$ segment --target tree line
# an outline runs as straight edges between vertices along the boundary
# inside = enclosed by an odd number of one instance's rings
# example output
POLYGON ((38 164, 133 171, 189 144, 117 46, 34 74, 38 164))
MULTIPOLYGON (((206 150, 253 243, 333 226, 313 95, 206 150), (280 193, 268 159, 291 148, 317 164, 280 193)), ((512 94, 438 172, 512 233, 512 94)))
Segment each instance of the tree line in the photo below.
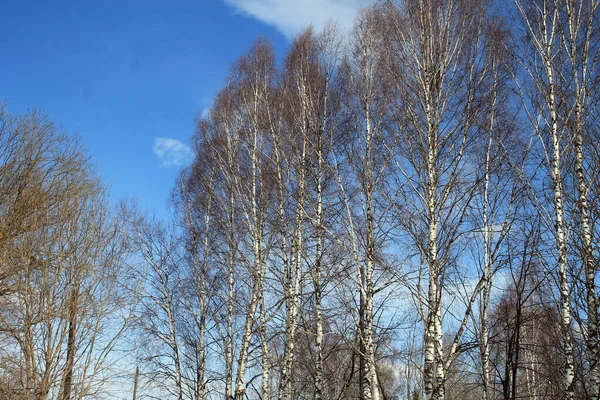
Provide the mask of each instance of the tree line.
POLYGON ((378 3, 361 11, 351 32, 340 32, 333 23, 318 31, 309 27, 294 38, 282 62, 278 62, 269 42, 261 38, 235 62, 208 115, 199 119, 192 143, 196 159, 181 171, 172 191, 172 221, 162 221, 130 205, 110 206, 105 191, 78 144, 36 113, 21 117, 0 115, 0 261, 0 344, 0 395, 10 398, 99 398, 125 379, 135 400, 144 398, 209 399, 487 399, 599 399, 600 391, 597 273, 599 256, 598 114, 599 0, 517 0, 509 5, 489 0, 407 0, 378 3))

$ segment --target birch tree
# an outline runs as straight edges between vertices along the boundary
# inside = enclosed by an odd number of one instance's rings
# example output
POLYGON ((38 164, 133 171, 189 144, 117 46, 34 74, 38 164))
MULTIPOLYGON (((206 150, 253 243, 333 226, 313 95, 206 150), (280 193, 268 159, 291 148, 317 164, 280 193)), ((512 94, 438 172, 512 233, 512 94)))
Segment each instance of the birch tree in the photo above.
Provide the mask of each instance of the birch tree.
POLYGON ((396 167, 401 178, 397 193, 397 209, 399 221, 410 236, 423 264, 427 281, 427 292, 425 296, 418 295, 425 326, 424 344, 425 348, 423 371, 426 399, 444 399, 445 372, 457 354, 459 341, 468 321, 475 295, 482 285, 477 284, 475 292, 469 296, 466 313, 461 321, 448 354, 444 354, 442 323, 444 282, 449 277, 446 272, 449 266, 460 261, 457 257, 457 242, 467 228, 465 224, 476 181, 465 155, 470 151, 476 130, 474 124, 482 110, 479 102, 488 95, 481 84, 487 73, 481 51, 484 35, 482 30, 486 12, 485 2, 426 1, 409 1, 394 11, 392 51, 391 77, 397 99, 398 142, 396 167))
POLYGON ((149 353, 142 360, 150 364, 150 373, 151 379, 162 383, 163 388, 178 399, 183 400, 185 391, 183 360, 183 350, 181 344, 181 337, 178 327, 178 322, 180 309, 179 292, 176 288, 181 274, 179 267, 181 260, 181 254, 175 232, 159 222, 143 216, 133 216, 133 233, 136 237, 136 249, 142 260, 141 267, 141 273, 145 278, 145 287, 139 312, 139 329, 145 343, 144 350, 149 353))
POLYGON ((375 292, 381 289, 376 287, 376 265, 382 263, 383 243, 381 239, 389 233, 385 206, 380 205, 385 196, 385 185, 389 184, 390 153, 387 149, 386 125, 387 109, 389 105, 389 93, 386 89, 383 71, 386 48, 381 27, 385 20, 383 16, 385 11, 382 7, 371 7, 360 14, 356 21, 352 38, 350 58, 347 67, 346 86, 343 101, 347 104, 350 122, 348 135, 342 145, 347 149, 336 148, 338 154, 332 157, 345 217, 343 221, 350 244, 351 262, 354 266, 360 295, 359 319, 360 397, 366 399, 379 399, 381 395, 376 368, 375 343, 375 292), (344 180, 339 163, 343 159, 349 164, 351 182, 344 180), (361 193, 354 202, 349 196, 348 191, 357 191, 361 193))
POLYGON ((574 399, 574 364, 571 299, 571 288, 567 268, 568 245, 565 197, 565 151, 569 142, 565 129, 565 124, 560 112, 563 102, 560 87, 560 71, 565 60, 562 50, 562 44, 560 32, 560 19, 561 15, 559 2, 542 0, 543 1, 516 2, 528 39, 521 55, 523 67, 531 86, 531 95, 523 101, 527 108, 530 101, 532 105, 528 113, 534 133, 538 137, 543 161, 552 184, 552 199, 548 210, 540 200, 537 205, 554 237, 556 260, 556 272, 558 276, 558 287, 560 298, 560 311, 562 331, 564 342, 565 367, 563 373, 563 385, 566 399, 574 399))
POLYGON ((306 254, 311 260, 308 269, 313 285, 314 319, 314 328, 315 398, 320 399, 327 396, 324 379, 324 328, 323 295, 327 279, 323 269, 326 258, 327 228, 326 216, 328 203, 326 181, 328 156, 331 148, 329 139, 335 126, 337 105, 333 86, 339 54, 339 42, 335 27, 331 25, 318 34, 309 28, 297 37, 287 58, 287 79, 297 112, 292 127, 299 132, 302 147, 300 159, 306 164, 300 174, 300 189, 307 192, 305 202, 307 210, 306 215, 311 221, 311 231, 310 238, 314 238, 314 256, 306 254))
POLYGON ((299 106, 296 94, 296 86, 293 73, 294 63, 289 61, 282 78, 280 92, 282 106, 279 118, 274 119, 275 114, 271 114, 271 122, 284 129, 272 129, 273 155, 277 186, 277 231, 279 235, 281 258, 284 276, 282 280, 285 306, 285 327, 284 350, 280 381, 279 398, 289 400, 293 399, 297 332, 300 302, 300 291, 303 284, 303 261, 305 252, 304 239, 305 220, 306 180, 308 157, 308 138, 304 135, 294 135, 297 119, 296 113, 288 112, 288 109, 297 110, 299 106), (292 226, 291 231, 287 226, 292 226))
POLYGON ((576 203, 580 252, 585 278, 587 326, 587 355, 589 366, 589 391, 591 399, 598 399, 600 387, 600 351, 598 337, 598 314, 597 295, 595 287, 597 257, 594 252, 592 219, 590 217, 589 202, 588 198, 593 179, 591 177, 595 168, 591 167, 591 152, 586 148, 593 145, 593 140, 589 132, 594 129, 591 124, 593 109, 597 101, 595 90, 598 80, 598 72, 595 66, 595 62, 600 54, 598 46, 598 12, 600 3, 596 1, 568 1, 560 4, 561 24, 560 30, 562 46, 568 60, 561 77, 562 91, 570 104, 566 105, 567 129, 572 141, 575 165, 576 203))
MULTIPOLYGON (((213 278, 214 270, 214 254, 217 250, 216 245, 211 246, 211 241, 217 243, 217 236, 211 232, 215 227, 213 221, 214 215, 216 166, 215 159, 206 154, 211 148, 203 143, 196 150, 196 157, 203 160, 203 168, 196 162, 180 174, 178 191, 174 196, 185 237, 185 259, 189 269, 183 278, 191 283, 187 286, 184 298, 185 303, 184 307, 188 316, 183 328, 185 332, 183 336, 185 345, 190 349, 190 354, 187 361, 192 364, 192 369, 195 373, 192 380, 194 388, 192 398, 196 400, 203 400, 207 397, 208 339, 209 322, 215 317, 210 308, 218 305, 213 299, 218 285, 217 279, 213 278)), ((205 122, 200 121, 200 126, 205 122)))
POLYGON ((259 310, 258 322, 261 339, 262 363, 262 395, 265 399, 270 397, 269 376, 269 349, 266 336, 265 277, 267 272, 265 230, 266 216, 270 193, 266 184, 265 148, 265 122, 263 114, 271 91, 272 80, 274 76, 274 59, 270 45, 264 41, 257 41, 248 54, 239 59, 233 75, 237 98, 234 118, 239 119, 240 135, 243 145, 239 148, 242 161, 247 160, 248 175, 246 177, 244 169, 238 168, 236 186, 239 209, 243 216, 250 240, 252 252, 250 267, 250 297, 247 307, 239 356, 238 356, 234 398, 238 400, 242 400, 246 391, 245 376, 250 346, 256 319, 256 311, 259 310))
POLYGON ((483 245, 476 247, 480 253, 482 282, 480 308, 480 337, 479 341, 484 399, 493 399, 490 358, 490 347, 489 312, 495 274, 500 270, 506 257, 505 244, 510 238, 515 220, 520 217, 527 204, 524 200, 524 193, 517 173, 510 168, 512 161, 522 160, 524 156, 522 139, 514 123, 516 111, 511 105, 515 99, 511 97, 509 79, 512 68, 509 54, 505 49, 508 39, 504 24, 500 21, 488 21, 488 30, 487 51, 489 74, 488 82, 490 93, 482 125, 487 137, 479 150, 475 149, 475 157, 483 160, 477 172, 480 185, 480 192, 475 201, 475 213, 481 222, 480 232, 483 245))
MULTIPOLYGON (((204 154, 208 155, 212 153, 215 158, 216 174, 215 182, 212 189, 215 194, 215 226, 219 227, 224 245, 223 253, 225 258, 221 263, 224 268, 227 279, 224 309, 225 331, 222 337, 225 360, 225 399, 233 399, 234 349, 234 327, 236 296, 235 276, 240 257, 239 252, 239 239, 243 231, 242 227, 238 226, 239 216, 235 191, 239 140, 237 134, 237 122, 235 118, 234 103, 235 96, 232 88, 229 86, 220 92, 211 111, 212 124, 206 125, 199 125, 199 128, 211 128, 210 133, 198 128, 197 135, 198 148, 204 146, 208 148, 204 154)), ((204 162, 204 158, 197 156, 196 163, 204 162)))

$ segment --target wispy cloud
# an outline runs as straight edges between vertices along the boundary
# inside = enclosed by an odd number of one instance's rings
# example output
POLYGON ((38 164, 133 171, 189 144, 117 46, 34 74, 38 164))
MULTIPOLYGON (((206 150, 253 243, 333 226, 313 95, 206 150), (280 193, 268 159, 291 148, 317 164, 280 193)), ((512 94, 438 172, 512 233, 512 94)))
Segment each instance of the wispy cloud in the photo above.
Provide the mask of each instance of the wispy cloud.
POLYGON ((193 158, 193 153, 190 147, 177 139, 160 137, 156 139, 153 146, 153 150, 163 167, 183 166, 191 162, 193 158))
POLYGON ((318 29, 322 28, 328 21, 336 21, 343 30, 351 28, 355 17, 359 9, 373 3, 373 0, 223 0, 238 11, 255 18, 276 28, 286 36, 290 38, 311 23, 318 29))

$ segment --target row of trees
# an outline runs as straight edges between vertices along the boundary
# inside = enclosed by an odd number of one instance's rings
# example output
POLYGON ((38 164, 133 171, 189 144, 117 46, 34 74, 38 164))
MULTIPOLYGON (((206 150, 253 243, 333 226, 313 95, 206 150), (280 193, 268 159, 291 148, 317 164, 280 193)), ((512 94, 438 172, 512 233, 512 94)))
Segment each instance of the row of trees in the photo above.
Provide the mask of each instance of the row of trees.
POLYGON ((19 117, 0 111, 0 398, 61 400, 123 396, 141 398, 214 399, 479 399, 599 399, 600 389, 597 274, 599 230, 598 139, 598 0, 516 0, 509 10, 493 0, 409 0, 379 3, 361 12, 351 33, 339 33, 333 24, 320 32, 308 29, 296 37, 280 66, 268 41, 261 39, 235 63, 208 116, 199 120, 193 140, 195 162, 181 172, 173 191, 173 221, 166 223, 130 207, 114 208, 79 143, 36 112, 19 117))
POLYGON ((200 120, 194 137, 195 163, 182 172, 173 195, 178 224, 172 228, 140 220, 138 237, 152 287, 144 304, 147 324, 140 327, 148 344, 141 369, 157 384, 150 391, 166 390, 176 398, 381 399, 432 399, 599 398, 597 277, 598 259, 598 139, 597 120, 598 2, 594 0, 517 0, 507 12, 500 1, 412 0, 375 5, 361 12, 350 35, 341 35, 332 25, 319 32, 308 29, 296 37, 280 67, 268 42, 261 39, 235 63, 225 86, 217 96, 209 116, 200 120))

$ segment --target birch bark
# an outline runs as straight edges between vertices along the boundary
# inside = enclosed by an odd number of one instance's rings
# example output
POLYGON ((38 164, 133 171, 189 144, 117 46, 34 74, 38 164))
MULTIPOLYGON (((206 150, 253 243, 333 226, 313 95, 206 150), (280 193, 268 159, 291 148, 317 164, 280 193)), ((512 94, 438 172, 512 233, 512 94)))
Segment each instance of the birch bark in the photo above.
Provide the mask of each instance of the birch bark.
POLYGON ((250 130, 248 140, 249 144, 248 155, 250 162, 250 181, 248 190, 246 183, 238 179, 238 189, 244 215, 252 244, 252 279, 251 298, 247 308, 237 371, 235 400, 243 400, 245 393, 245 376, 257 307, 259 310, 259 333, 262 337, 261 344, 262 356, 263 398, 268 398, 270 394, 269 381, 268 345, 266 335, 266 319, 264 303, 266 267, 264 248, 266 194, 263 187, 265 183, 263 173, 263 150, 264 132, 262 128, 262 114, 268 103, 269 90, 273 73, 274 61, 271 46, 260 39, 254 45, 247 56, 241 59, 238 72, 240 81, 239 118, 241 118, 240 125, 250 130), (247 118, 247 125, 243 124, 247 118))
POLYGON ((589 367, 589 393, 592 400, 598 399, 600 395, 600 350, 598 324, 598 308, 595 284, 596 275, 592 239, 592 233, 588 198, 589 186, 585 172, 585 163, 584 140, 586 120, 585 111, 590 109, 588 90, 594 75, 595 65, 590 59, 592 48, 596 45, 591 41, 596 40, 597 28, 594 21, 600 2, 594 1, 582 1, 568 0, 563 4, 566 10, 567 28, 563 29, 564 41, 564 48, 569 59, 571 76, 570 88, 574 101, 572 113, 573 121, 570 125, 574 141, 575 169, 577 192, 577 206, 580 220, 579 225, 581 248, 581 257, 584 268, 586 293, 587 335, 586 342, 589 367))
MULTIPOLYGON (((544 102, 544 109, 540 110, 540 114, 548 127, 549 145, 545 145, 545 136, 542 131, 538 130, 538 135, 542 144, 550 177, 552 182, 553 196, 553 211, 554 233, 559 283, 558 287, 559 291, 561 325, 564 340, 563 347, 565 362, 563 373, 563 383, 566 399, 574 399, 574 364, 573 343, 571 321, 571 302, 570 285, 567 270, 567 262, 568 248, 567 243, 564 199, 562 155, 564 151, 563 142, 563 129, 560 124, 557 97, 558 83, 555 75, 557 67, 554 63, 557 49, 561 47, 559 29, 560 15, 558 7, 558 2, 546 0, 532 3, 530 9, 517 0, 517 4, 532 40, 534 50, 541 59, 541 80, 545 81, 539 90, 544 102)), ((532 76, 535 83, 539 83, 540 78, 532 76)))
POLYGON ((471 2, 467 5, 456 1, 433 1, 415 0, 406 2, 394 20, 392 44, 396 58, 390 67, 397 98, 398 132, 395 161, 399 185, 395 205, 400 223, 412 239, 419 252, 422 272, 418 275, 427 277, 427 292, 422 296, 420 289, 416 291, 419 303, 423 305, 424 341, 423 382, 426 399, 441 400, 445 398, 446 372, 461 351, 460 342, 471 318, 472 307, 482 286, 481 278, 472 293, 466 295, 466 311, 459 320, 459 328, 449 349, 444 348, 442 296, 448 289, 444 288, 447 266, 457 250, 457 243, 468 223, 466 217, 478 186, 475 174, 467 165, 466 156, 475 141, 473 126, 477 118, 484 118, 480 95, 489 91, 480 84, 487 76, 487 70, 481 61, 485 58, 482 51, 486 36, 483 27, 487 10, 485 2, 471 2))

